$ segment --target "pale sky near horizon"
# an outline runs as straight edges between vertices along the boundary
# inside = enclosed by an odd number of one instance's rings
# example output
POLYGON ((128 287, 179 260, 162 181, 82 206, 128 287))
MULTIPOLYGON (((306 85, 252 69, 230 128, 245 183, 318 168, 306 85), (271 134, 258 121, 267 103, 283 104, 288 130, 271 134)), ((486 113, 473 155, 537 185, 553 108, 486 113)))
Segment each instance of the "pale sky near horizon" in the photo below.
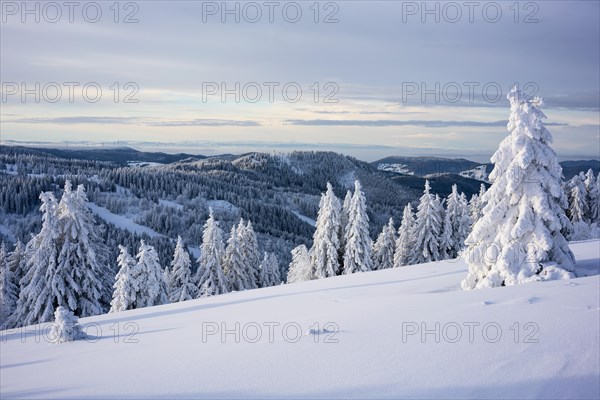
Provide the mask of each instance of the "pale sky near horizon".
POLYGON ((515 82, 529 93, 541 95, 545 101, 548 126, 554 137, 554 147, 561 158, 600 158, 600 1, 408 2, 399 1, 267 2, 137 1, 133 2, 77 1, 71 10, 63 3, 2 1, 0 76, 2 83, 0 140, 26 142, 136 143, 133 147, 208 154, 257 150, 326 149, 370 159, 396 154, 489 157, 505 135, 509 109, 505 94, 515 82), (96 84, 103 90, 98 102, 92 103, 96 84), (88 83, 87 100, 80 89, 88 83), (230 92, 222 99, 221 84, 230 92), (73 85, 73 99, 68 99, 69 85, 73 85), (127 94, 138 103, 123 102, 127 94))

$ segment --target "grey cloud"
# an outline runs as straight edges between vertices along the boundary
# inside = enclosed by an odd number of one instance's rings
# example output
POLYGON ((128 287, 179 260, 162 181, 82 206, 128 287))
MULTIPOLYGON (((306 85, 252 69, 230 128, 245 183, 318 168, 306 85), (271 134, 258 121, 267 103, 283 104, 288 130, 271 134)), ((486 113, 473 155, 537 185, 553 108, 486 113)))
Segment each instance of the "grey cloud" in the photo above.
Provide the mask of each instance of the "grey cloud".
POLYGON ((179 121, 152 121, 147 118, 125 117, 106 117, 84 116, 77 116, 75 117, 36 118, 24 118, 7 120, 6 122, 19 123, 42 124, 63 124, 67 125, 78 124, 139 124, 147 126, 160 126, 167 127, 190 126, 241 126, 245 127, 260 126, 260 123, 253 121, 227 120, 219 119, 199 119, 179 121))
MULTIPOLYGON (((457 127, 503 127, 507 125, 507 121, 504 120, 487 122, 483 121, 461 121, 421 120, 335 120, 324 120, 320 119, 306 120, 295 120, 286 120, 287 123, 292 125, 315 126, 352 126, 375 127, 398 126, 420 126, 430 128, 457 127)), ((565 123, 546 123, 547 126, 565 126, 565 123)))

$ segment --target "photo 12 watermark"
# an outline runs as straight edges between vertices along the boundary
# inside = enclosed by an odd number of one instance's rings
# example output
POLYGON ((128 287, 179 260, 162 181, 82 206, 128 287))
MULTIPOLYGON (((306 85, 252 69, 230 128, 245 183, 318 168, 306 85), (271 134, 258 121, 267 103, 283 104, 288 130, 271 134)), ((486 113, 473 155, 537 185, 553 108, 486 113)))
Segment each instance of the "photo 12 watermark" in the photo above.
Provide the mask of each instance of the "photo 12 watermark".
POLYGON ((80 102, 89 103, 97 103, 103 99, 111 101, 115 103, 139 103, 138 95, 140 88, 138 84, 134 82, 126 82, 124 83, 114 82, 107 86, 103 86, 97 82, 74 82, 1 82, 1 103, 13 102, 28 103, 56 103, 61 102, 76 103, 80 102))
POLYGON ((124 2, 114 1, 86 1, 82 2, 78 1, 2 1, 0 4, 1 20, 3 24, 18 23, 45 23, 54 24, 63 22, 72 23, 89 23, 93 24, 105 21, 110 21, 114 23, 133 24, 139 23, 140 3, 129 1, 124 2))
POLYGON ((253 24, 262 22, 273 23, 281 22, 295 24, 304 21, 311 21, 316 24, 334 24, 339 23, 339 15, 340 7, 338 3, 330 1, 325 2, 311 1, 289 2, 269 1, 258 2, 252 1, 205 1, 201 2, 202 23, 216 22, 221 23, 244 23, 253 24))
POLYGON ((337 96, 340 90, 338 84, 334 82, 315 82, 309 85, 302 85, 294 81, 282 82, 269 81, 267 82, 253 82, 202 82, 202 102, 206 103, 210 101, 219 101, 223 103, 231 102, 236 103, 257 103, 261 101, 266 101, 270 103, 280 102, 291 103, 296 103, 300 101, 304 98, 315 103, 338 103, 339 100, 337 96))
POLYGON ((401 15, 402 23, 444 23, 453 24, 463 22, 473 23, 480 22, 495 24, 505 20, 515 23, 523 23, 528 24, 539 23, 539 15, 540 7, 538 2, 506 1, 464 1, 460 2, 454 1, 402 1, 401 6, 401 15))
MULTIPOLYGON (((462 103, 472 104, 481 103, 495 104, 506 99, 507 91, 503 89, 504 86, 498 82, 491 81, 485 82, 474 81, 458 82, 453 81, 447 82, 430 82, 404 81, 401 85, 401 95, 402 103, 407 103, 440 104, 447 103, 451 104, 462 103)), ((539 91, 539 85, 535 82, 526 82, 522 84, 516 82, 509 87, 521 88, 523 94, 530 98, 535 97, 539 91)))
POLYGON ((339 325, 334 322, 328 322, 322 323, 316 322, 308 326, 292 321, 283 323, 277 322, 219 322, 209 321, 201 323, 201 337, 202 343, 274 343, 279 340, 288 343, 297 343, 302 340, 314 343, 334 344, 339 342, 338 333, 340 332, 339 325))
POLYGON ((539 325, 534 322, 516 322, 509 324, 504 324, 492 321, 484 323, 478 322, 416 322, 412 321, 410 322, 402 322, 402 343, 448 343, 452 344, 459 343, 499 343, 503 338, 511 341, 515 343, 534 344, 539 343, 539 325))
MULTIPOLYGON (((116 322, 106 326, 94 322, 81 325, 82 336, 78 340, 90 343, 95 343, 101 340, 110 340, 115 343, 134 344, 139 343, 138 335, 140 328, 138 323, 129 321, 131 322, 116 322)), ((39 343, 43 342, 52 344, 57 343, 58 339, 61 335, 62 326, 54 322, 49 322, 36 325, 9 329, 0 332, 0 343, 6 343, 8 340, 17 339, 22 343, 39 343)))

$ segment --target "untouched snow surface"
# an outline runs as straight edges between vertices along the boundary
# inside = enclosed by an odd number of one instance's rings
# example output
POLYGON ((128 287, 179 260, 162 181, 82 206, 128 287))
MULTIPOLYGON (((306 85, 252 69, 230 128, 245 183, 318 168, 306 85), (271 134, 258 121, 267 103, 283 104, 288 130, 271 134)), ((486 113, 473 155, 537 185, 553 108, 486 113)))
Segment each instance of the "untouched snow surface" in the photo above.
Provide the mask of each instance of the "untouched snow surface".
POLYGON ((467 273, 463 260, 439 262, 292 284, 83 319, 79 320, 90 339, 54 345, 45 340, 49 324, 1 332, 0 398, 285 398, 599 398, 600 390, 599 316, 600 312, 599 240, 570 244, 578 260, 578 270, 589 276, 566 281, 539 282, 509 287, 468 291, 459 290, 460 281, 467 273), (422 336, 423 327, 430 331, 422 336))
POLYGON ((111 211, 92 202, 88 202, 87 204, 91 211, 105 221, 114 225, 119 228, 141 235, 146 234, 150 237, 157 237, 162 235, 152 229, 134 222, 130 219, 124 216, 112 213, 111 211))

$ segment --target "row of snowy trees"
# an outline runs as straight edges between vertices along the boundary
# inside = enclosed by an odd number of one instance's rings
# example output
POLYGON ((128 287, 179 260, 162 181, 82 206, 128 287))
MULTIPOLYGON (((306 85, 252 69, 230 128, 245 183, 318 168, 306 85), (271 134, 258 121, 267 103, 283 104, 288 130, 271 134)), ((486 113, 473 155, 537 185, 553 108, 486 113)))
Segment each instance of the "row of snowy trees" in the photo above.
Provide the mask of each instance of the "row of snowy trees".
POLYGON ((7 254, 4 244, 0 247, 0 325, 7 328, 51 321, 56 308, 63 307, 80 317, 95 315, 108 311, 118 311, 204 297, 228 292, 281 284, 279 263, 274 254, 265 252, 261 259, 256 235, 251 223, 242 220, 232 228, 230 237, 225 247, 221 230, 211 211, 204 229, 197 271, 192 276, 192 264, 182 239, 178 238, 170 268, 161 266, 158 255, 154 247, 142 241, 135 259, 130 255, 126 247, 119 245, 120 253, 117 259, 119 270, 115 278, 108 255, 109 251, 99 235, 99 229, 86 203, 87 199, 83 184, 74 189, 67 179, 60 202, 50 191, 40 194, 42 218, 41 230, 24 246, 18 241, 13 251, 7 254))
POLYGON ((384 226, 374 244, 369 235, 369 218, 366 211, 366 200, 359 181, 356 180, 354 194, 348 192, 342 206, 336 197, 330 184, 322 196, 312 248, 308 249, 303 244, 292 250, 292 259, 288 271, 288 283, 329 277, 335 275, 396 267, 458 257, 471 228, 472 220, 480 214, 483 203, 478 199, 486 192, 483 184, 479 195, 473 195, 470 205, 463 193, 459 194, 455 184, 447 199, 440 200, 439 196, 431 194, 428 180, 415 215, 410 204, 405 207, 401 224, 396 234, 393 218, 384 226))
POLYGON ((223 241, 223 234, 211 210, 204 229, 197 271, 192 276, 192 262, 181 237, 178 238, 170 268, 162 268, 154 248, 142 241, 135 259, 124 246, 120 246, 120 254, 118 258, 119 271, 116 278, 110 312, 115 312, 138 308, 188 300, 222 294, 231 291, 238 291, 276 285, 281 283, 278 260, 273 254, 265 252, 261 261, 256 235, 251 223, 241 220, 237 226, 233 226, 226 247, 223 241))
POLYGON ((104 311, 103 304, 110 302, 110 286, 112 282, 112 272, 108 258, 108 250, 100 238, 93 217, 86 204, 87 199, 84 187, 80 184, 75 191, 68 180, 59 202, 50 191, 41 194, 42 227, 39 233, 33 236, 24 248, 18 241, 15 250, 8 255, 7 262, 0 264, 2 276, 2 287, 0 287, 0 298, 2 310, 2 324, 7 327, 20 326, 50 321, 57 307, 63 306, 83 317, 98 314, 104 311))

